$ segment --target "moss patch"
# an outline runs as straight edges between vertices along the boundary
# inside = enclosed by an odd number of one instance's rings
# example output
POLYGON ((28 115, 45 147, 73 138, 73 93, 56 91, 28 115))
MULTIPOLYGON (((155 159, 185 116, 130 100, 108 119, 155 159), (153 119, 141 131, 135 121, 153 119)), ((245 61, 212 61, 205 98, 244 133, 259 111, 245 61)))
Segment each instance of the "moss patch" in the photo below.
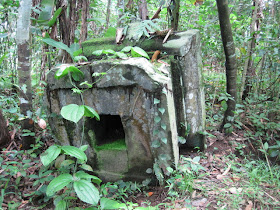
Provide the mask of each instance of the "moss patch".
POLYGON ((98 146, 96 144, 95 148, 97 151, 104 150, 125 150, 127 149, 125 141, 125 139, 120 139, 118 140, 117 140, 111 143, 105 144, 98 146))

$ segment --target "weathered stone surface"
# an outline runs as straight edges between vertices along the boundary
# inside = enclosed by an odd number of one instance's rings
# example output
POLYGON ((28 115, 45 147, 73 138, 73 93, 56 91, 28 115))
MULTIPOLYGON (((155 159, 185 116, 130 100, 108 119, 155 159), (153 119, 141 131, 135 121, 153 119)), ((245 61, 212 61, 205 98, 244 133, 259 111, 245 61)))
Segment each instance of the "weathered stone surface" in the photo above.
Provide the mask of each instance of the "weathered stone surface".
MULTIPOLYGON (((187 32, 177 33, 173 38, 165 44, 157 43, 160 48, 174 56, 171 60, 171 69, 165 68, 163 73, 145 58, 132 58, 125 60, 109 60, 93 62, 89 65, 80 68, 85 74, 84 80, 94 84, 93 88, 84 90, 82 99, 78 94, 73 94, 71 90, 73 86, 69 81, 68 76, 57 81, 54 77, 55 68, 48 76, 47 101, 48 109, 50 113, 49 122, 58 142, 65 145, 75 145, 88 144, 90 148, 86 151, 89 162, 100 177, 106 181, 113 181, 119 179, 142 180, 148 176, 145 169, 152 168, 155 161, 161 161, 160 167, 164 167, 165 163, 177 165, 179 156, 178 135, 187 139, 187 146, 204 148, 205 137, 199 133, 204 130, 204 96, 201 78, 201 66, 199 33, 196 29, 187 32), (83 142, 81 142, 83 127, 82 121, 75 124, 65 120, 59 114, 62 107, 71 103, 78 104, 84 104, 93 108, 102 117, 100 122, 93 119, 86 119, 84 126, 85 133, 83 142), (107 73, 100 78, 92 77, 92 73, 103 73, 107 73), (123 145, 118 143, 120 139, 124 139, 123 145), (108 145, 101 150, 102 145, 108 145)), ((80 89, 85 87, 75 83, 80 89)))
MULTIPOLYGON (((101 139, 108 132, 114 132, 110 130, 110 122, 103 121, 102 128, 98 126, 98 121, 87 119, 85 125, 85 142, 92 147, 87 152, 90 163, 96 171, 102 173, 103 179, 108 180, 104 171, 110 172, 111 179, 113 174, 120 174, 114 177, 122 176, 125 180, 126 175, 131 178, 140 179, 147 176, 146 169, 153 166, 154 158, 162 153, 170 156, 170 164, 178 162, 178 155, 177 133, 174 104, 172 93, 171 79, 167 76, 156 72, 152 64, 146 58, 133 58, 124 61, 96 62, 89 66, 82 67, 82 71, 86 74, 85 80, 91 82, 95 82, 91 75, 95 72, 99 73, 106 72, 105 76, 98 80, 93 88, 86 90, 83 94, 83 100, 85 104, 95 109, 99 115, 103 118, 115 116, 119 116, 125 137, 125 141, 127 149, 122 151, 111 149, 107 151, 98 151, 96 146, 109 139, 101 139), (151 148, 152 141, 156 141, 161 142, 163 138, 167 141, 161 144, 159 148, 151 148), (154 130, 163 131, 160 135, 154 135, 154 130), (161 117, 160 122, 155 122, 156 115, 161 117), (162 114, 158 108, 166 110, 162 114), (161 128, 164 124, 164 130, 161 128), (128 153, 125 155, 121 152, 128 153)), ((52 78, 55 71, 49 73, 48 86, 48 99, 49 111, 53 114, 59 115, 59 112, 62 107, 69 104, 83 104, 79 95, 73 95, 67 78, 57 81, 52 78)), ((60 143, 78 146, 81 144, 82 122, 80 122, 76 125, 61 118, 55 117, 49 117, 51 127, 60 143)), ((112 137, 109 141, 117 140, 112 137)), ((112 136, 118 135, 113 133, 112 136)))

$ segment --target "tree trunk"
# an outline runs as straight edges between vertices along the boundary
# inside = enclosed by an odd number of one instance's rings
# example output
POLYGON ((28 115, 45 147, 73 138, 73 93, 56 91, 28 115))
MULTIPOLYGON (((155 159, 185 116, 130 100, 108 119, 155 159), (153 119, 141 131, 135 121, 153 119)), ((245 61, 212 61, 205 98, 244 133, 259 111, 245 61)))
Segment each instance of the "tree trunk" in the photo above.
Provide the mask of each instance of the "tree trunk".
POLYGON ((234 119, 234 114, 236 103, 236 97, 237 93, 236 88, 236 83, 237 73, 236 64, 235 47, 233 39, 231 26, 229 16, 228 0, 216 0, 218 9, 220 25, 221 35, 223 43, 226 60, 226 72, 227 88, 227 92, 231 97, 232 98, 227 100, 227 109, 224 114, 224 118, 220 128, 220 130, 224 130, 225 127, 229 129, 225 129, 226 132, 231 132, 231 125, 234 119))
POLYGON ((123 21, 124 23, 123 19, 121 19, 124 13, 124 0, 118 0, 117 4, 118 12, 118 17, 117 26, 118 28, 123 27, 123 21))
POLYGON ((141 20, 147 20, 148 18, 148 13, 147 4, 146 0, 140 0, 139 7, 139 16, 141 20))
POLYGON ((82 9, 82 13, 81 17, 82 17, 81 29, 80 36, 80 46, 82 42, 86 41, 87 37, 88 29, 87 31, 88 26, 87 21, 89 13, 89 0, 83 0, 82 9))
POLYGON ((10 137, 9 132, 8 130, 6 121, 3 115, 2 116, 2 111, 0 108, 0 129, 1 127, 0 132, 0 146, 4 146, 8 143, 10 142, 10 137))
POLYGON ((111 0, 108 0, 107 8, 106 21, 106 29, 108 29, 109 25, 110 17, 110 15, 111 11, 110 13, 111 9, 110 11, 111 4, 111 0))
MULTIPOLYGON (((19 86, 21 89, 19 92, 21 114, 25 115, 25 119, 22 122, 22 128, 31 131, 29 132, 34 132, 34 123, 31 118, 32 114, 32 95, 31 80, 30 57, 30 49, 29 42, 30 36, 29 31, 32 0, 21 0, 20 5, 18 16, 17 27, 17 37, 16 37, 18 49, 18 68, 19 86)), ((23 141, 22 146, 23 149, 29 149, 31 144, 35 144, 35 138, 30 135, 24 136, 22 138, 23 141)))
POLYGON ((251 91, 252 86, 251 82, 251 78, 255 75, 255 71, 254 62, 252 58, 255 51, 256 41, 258 32, 260 29, 260 17, 262 17, 261 2, 261 0, 254 0, 254 4, 255 8, 252 15, 252 20, 250 28, 250 36, 252 36, 248 44, 247 55, 247 56, 244 67, 243 72, 241 87, 241 92, 240 90, 242 100, 245 100, 248 96, 248 95, 251 91))
POLYGON ((180 1, 181 0, 172 0, 168 8, 170 14, 171 22, 171 27, 174 31, 178 30, 179 17, 180 1))

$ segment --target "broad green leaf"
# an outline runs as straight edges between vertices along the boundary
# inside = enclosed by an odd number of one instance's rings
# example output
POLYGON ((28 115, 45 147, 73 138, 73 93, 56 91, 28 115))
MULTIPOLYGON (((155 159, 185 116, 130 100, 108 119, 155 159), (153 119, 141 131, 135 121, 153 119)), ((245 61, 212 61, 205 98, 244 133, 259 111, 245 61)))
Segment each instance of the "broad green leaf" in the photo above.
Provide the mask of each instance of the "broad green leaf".
POLYGON ((193 162, 198 163, 200 160, 200 156, 197 156, 193 158, 193 162))
POLYGON ((226 123, 224 126, 224 128, 228 128, 232 126, 230 123, 226 123))
POLYGON ((92 167, 90 165, 86 164, 83 164, 79 166, 81 168, 87 171, 93 171, 92 167))
POLYGON ((97 205, 100 198, 99 192, 97 188, 91 183, 85 180, 79 180, 74 182, 74 189, 79 199, 83 201, 84 202, 94 205, 97 205))
POLYGON ((132 47, 131 49, 131 53, 132 57, 144 57, 148 59, 150 59, 148 55, 144 50, 139 47, 132 47))
POLYGON ((48 26, 51 27, 54 25, 57 19, 57 18, 60 14, 62 10, 61 6, 60 8, 59 8, 55 11, 53 16, 51 20, 48 22, 48 26))
POLYGON ((116 52, 115 55, 120 58, 123 59, 128 58, 128 57, 125 53, 121 52, 116 52))
POLYGON ((103 54, 115 54, 116 52, 115 51, 111 49, 106 49, 108 50, 103 50, 103 54))
POLYGON ((67 204, 65 200, 60 200, 55 207, 55 210, 66 210, 66 208, 67 204))
POLYGON ((59 68, 56 72, 54 76, 56 80, 57 79, 60 79, 66 75, 67 75, 70 70, 68 67, 70 67, 66 65, 62 65, 60 66, 59 67, 59 68))
POLYGON ((125 204, 120 203, 116 201, 112 200, 108 198, 107 198, 104 197, 100 199, 100 204, 101 210, 112 209, 118 209, 127 207, 125 205, 125 204))
POLYGON ((65 50, 72 56, 72 52, 71 50, 68 46, 61 42, 58 42, 50 38, 45 38, 41 41, 45 42, 45 43, 57 48, 65 50))
POLYGON ((53 196, 55 193, 56 192, 62 189, 68 185, 69 183, 73 182, 73 177, 69 174, 62 174, 60 175, 51 181, 48 186, 46 192, 47 196, 53 196))
POLYGON ((125 47, 120 51, 123 52, 127 53, 131 51, 132 46, 127 46, 125 47))
POLYGON ((92 54, 96 56, 99 56, 103 54, 103 50, 95 50, 97 51, 93 51, 92 54))
POLYGON ((266 142, 262 145, 264 145, 264 149, 267 150, 269 146, 267 142, 266 142))
POLYGON ((1 33, 0 36, 0 38, 4 38, 8 37, 8 33, 1 33))
MULTIPOLYGON (((82 52, 82 48, 81 48, 77 49, 77 50, 73 52, 73 56, 75 57, 76 56, 80 56, 78 55, 82 54, 83 50, 82 52)), ((73 48, 73 50, 74 50, 74 49, 73 48)))
POLYGON ((92 108, 88 106, 84 105, 84 116, 90 117, 93 118, 95 117, 99 122, 100 120, 100 118, 97 112, 92 108))
POLYGON ((80 61, 81 60, 88 61, 88 59, 84 56, 75 56, 73 60, 76 62, 80 61))
POLYGON ((56 145, 53 145, 49 147, 40 157, 41 161, 44 166, 47 166, 53 161, 57 158, 61 151, 61 147, 56 145))
POLYGON ((75 173, 75 175, 77 178, 84 179, 92 179, 95 181, 93 182, 99 184, 103 181, 97 177, 93 175, 88 174, 83 171, 77 171, 79 172, 75 173))
POLYGON ((66 154, 76 158, 82 161, 87 161, 87 157, 85 153, 81 150, 78 148, 74 146, 62 146, 61 148, 65 153, 66 154))
POLYGON ((76 67, 74 66, 69 66, 69 68, 68 66, 69 70, 72 74, 71 73, 72 78, 76 81, 80 81, 84 76, 84 73, 76 67))
POLYGON ((76 123, 84 116, 84 106, 80 106, 76 104, 69 104, 69 105, 62 107, 61 112, 62 117, 65 119, 73 122, 76 123))
POLYGON ((82 147, 81 145, 79 149, 84 152, 85 151, 88 149, 88 145, 82 145, 82 147))
POLYGON ((104 35, 104 37, 115 37, 116 35, 116 30, 117 32, 116 28, 112 27, 109 27, 104 35))

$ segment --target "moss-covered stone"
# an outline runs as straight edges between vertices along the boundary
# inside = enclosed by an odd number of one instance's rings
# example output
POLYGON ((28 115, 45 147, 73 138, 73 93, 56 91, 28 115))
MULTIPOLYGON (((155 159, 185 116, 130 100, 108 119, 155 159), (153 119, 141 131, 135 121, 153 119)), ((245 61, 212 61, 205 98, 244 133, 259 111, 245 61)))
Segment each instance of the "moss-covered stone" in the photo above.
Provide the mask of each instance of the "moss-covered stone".
POLYGON ((125 141, 125 139, 120 139, 115 141, 114 141, 110 143, 105 144, 98 146, 96 144, 95 148, 97 151, 106 150, 125 150, 127 149, 125 141))

